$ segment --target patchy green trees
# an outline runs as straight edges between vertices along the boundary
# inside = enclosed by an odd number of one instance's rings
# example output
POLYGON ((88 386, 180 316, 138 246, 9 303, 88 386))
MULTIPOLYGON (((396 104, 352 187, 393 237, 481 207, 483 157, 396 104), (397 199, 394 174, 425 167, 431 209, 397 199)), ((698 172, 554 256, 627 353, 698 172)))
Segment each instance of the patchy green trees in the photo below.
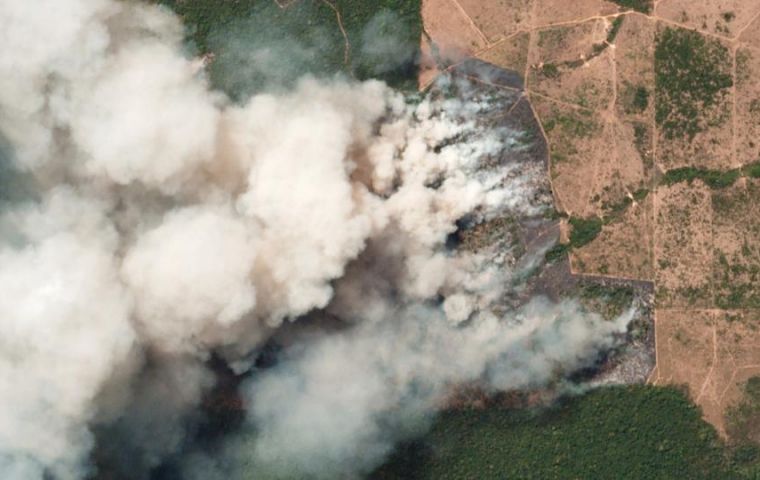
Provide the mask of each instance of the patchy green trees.
POLYGON ((722 121, 724 104, 733 84, 731 55, 727 47, 717 40, 711 39, 695 31, 667 27, 657 34, 655 54, 655 79, 656 97, 655 118, 666 139, 685 137, 691 139, 710 125, 722 121))
POLYGON ((612 2, 617 4, 624 8, 630 9, 634 10, 638 12, 647 14, 651 12, 652 6, 652 0, 612 0, 612 2))

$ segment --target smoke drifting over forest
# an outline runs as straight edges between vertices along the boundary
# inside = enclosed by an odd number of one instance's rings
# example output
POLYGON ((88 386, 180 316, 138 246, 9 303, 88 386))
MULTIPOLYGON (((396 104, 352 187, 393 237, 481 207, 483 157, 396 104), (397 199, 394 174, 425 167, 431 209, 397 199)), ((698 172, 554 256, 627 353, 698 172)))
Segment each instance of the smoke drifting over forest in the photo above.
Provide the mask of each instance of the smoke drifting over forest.
POLYGON ((150 5, 110 0, 39 0, 0 2, 0 168, 0 477, 11 480, 92 478, 98 474, 95 456, 104 455, 112 467, 140 480, 168 458, 179 458, 183 478, 354 477, 368 472, 386 457, 396 442, 419 430, 455 384, 478 381, 496 390, 539 386, 563 371, 586 366, 626 328, 629 315, 609 323, 574 304, 535 298, 516 309, 500 308, 500 301, 523 274, 500 261, 504 249, 469 252, 446 248, 446 240, 464 217, 475 223, 506 215, 540 215, 546 203, 536 189, 542 170, 519 162, 488 166, 485 161, 520 147, 521 133, 502 128, 482 129, 473 121, 489 103, 489 98, 407 98, 377 81, 301 79, 291 92, 255 95, 240 104, 211 89, 200 62, 184 54, 182 24, 169 11, 150 5), (274 366, 250 372, 240 390, 248 414, 243 427, 211 452, 191 442, 202 396, 215 382, 207 363, 213 354, 241 373, 249 370, 260 349, 274 341, 281 346, 274 366))

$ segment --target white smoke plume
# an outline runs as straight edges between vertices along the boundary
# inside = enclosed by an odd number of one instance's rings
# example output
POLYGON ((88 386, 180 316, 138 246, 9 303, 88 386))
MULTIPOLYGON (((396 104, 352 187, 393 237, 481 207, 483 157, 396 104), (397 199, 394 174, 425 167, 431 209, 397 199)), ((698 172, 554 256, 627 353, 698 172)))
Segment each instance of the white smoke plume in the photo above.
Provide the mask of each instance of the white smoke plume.
POLYGON ((538 215, 546 202, 537 191, 542 173, 540 166, 515 163, 488 164, 487 160, 518 146, 519 133, 503 128, 484 129, 475 119, 492 104, 488 97, 408 99, 379 82, 300 80, 292 92, 256 95, 239 105, 211 89, 200 64, 183 53, 183 25, 165 9, 141 3, 110 0, 7 0, 0 3, 0 139, 9 144, 11 169, 32 179, 33 194, 0 207, 0 477, 12 480, 81 480, 95 474, 92 452, 123 450, 133 456, 134 479, 186 447, 186 428, 212 378, 203 365, 215 353, 241 371, 250 367, 250 355, 273 338, 287 346, 275 367, 253 374, 244 391, 252 434, 230 440, 231 456, 191 458, 187 476, 237 475, 247 479, 263 473, 330 478, 359 475, 376 465, 408 428, 407 421, 434 412, 453 384, 481 380, 495 390, 544 384, 558 373, 587 365, 625 329, 629 316, 610 323, 581 311, 576 304, 537 299, 514 311, 498 307, 519 272, 504 262, 508 249, 470 253, 450 251, 444 244, 464 216, 477 223, 504 215, 538 215), (96 446, 93 431, 119 430, 99 440, 126 443, 96 446), (341 320, 341 328, 320 328, 322 316, 341 320), (293 321, 313 328, 289 330, 293 321))

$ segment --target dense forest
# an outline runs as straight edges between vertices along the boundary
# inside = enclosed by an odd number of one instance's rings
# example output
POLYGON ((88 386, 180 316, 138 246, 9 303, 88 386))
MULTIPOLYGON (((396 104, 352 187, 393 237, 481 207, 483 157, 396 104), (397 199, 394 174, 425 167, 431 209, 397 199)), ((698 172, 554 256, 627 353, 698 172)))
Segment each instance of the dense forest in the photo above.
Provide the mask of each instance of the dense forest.
POLYGON ((174 10, 183 20, 188 30, 188 45, 194 54, 214 54, 210 72, 212 83, 236 98, 243 99, 255 92, 287 87, 307 73, 320 77, 342 74, 359 79, 379 78, 399 88, 415 88, 420 37, 423 32, 419 0, 378 0, 370 2, 362 0, 243 0, 210 2, 206 0, 153 0, 174 10))
POLYGON ((757 478, 758 449, 748 444, 728 446, 722 442, 713 428, 702 420, 700 410, 690 402, 684 393, 676 389, 646 386, 600 388, 581 396, 570 397, 550 407, 518 410, 499 408, 456 410, 443 413, 425 436, 400 447, 390 461, 373 474, 376 480, 405 479, 614 479, 732 479, 757 478))

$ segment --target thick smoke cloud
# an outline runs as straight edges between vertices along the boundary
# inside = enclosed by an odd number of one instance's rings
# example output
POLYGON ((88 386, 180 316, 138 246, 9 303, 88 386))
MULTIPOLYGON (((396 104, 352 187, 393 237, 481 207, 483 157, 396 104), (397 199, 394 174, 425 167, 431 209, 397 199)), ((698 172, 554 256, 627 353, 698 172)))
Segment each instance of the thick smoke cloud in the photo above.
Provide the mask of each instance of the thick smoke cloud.
POLYGON ((41 478, 45 467, 57 478, 79 478, 87 471, 86 458, 94 441, 87 424, 95 418, 94 398, 116 369, 130 369, 136 337, 130 322, 131 298, 119 280, 114 255, 116 236, 95 205, 82 202, 69 190, 57 189, 49 193, 49 199, 40 207, 30 207, 2 216, 3 230, 14 236, 0 251, 0 313, 3 334, 0 343, 0 384, 3 392, 0 411, 0 468, 3 478, 18 479, 41 478))
POLYGON ((243 478, 253 478, 262 471, 297 478, 315 475, 321 478, 339 478, 376 465, 391 449, 395 441, 412 431, 402 422, 413 422, 443 404, 445 394, 458 383, 483 378, 493 389, 511 389, 544 385, 558 371, 586 366, 599 350, 612 346, 613 333, 625 332, 628 317, 612 323, 585 314, 572 304, 551 305, 537 299, 517 313, 513 322, 506 322, 489 315, 479 316, 465 328, 452 328, 450 322, 438 310, 417 306, 386 310, 383 322, 366 322, 348 332, 311 339, 307 346, 296 348, 282 364, 248 384, 252 423, 258 428, 258 439, 244 455, 254 459, 254 467, 243 474, 243 478))
POLYGON ((121 459, 132 478, 143 478, 166 458, 190 450, 188 439, 203 395, 214 381, 205 363, 215 353, 241 372, 251 368, 251 355, 270 341, 283 345, 282 355, 271 369, 254 371, 242 389, 249 416, 243 433, 230 438, 217 458, 195 450, 184 463, 187 478, 250 478, 265 474, 328 477, 361 475, 382 460, 396 441, 416 431, 458 383, 479 381, 493 390, 541 385, 562 372, 587 365, 626 328, 629 315, 609 323, 569 302, 555 304, 539 298, 516 309, 503 308, 502 299, 525 272, 506 263, 507 245, 478 252, 451 251, 445 241, 463 217, 474 223, 505 215, 539 215, 547 202, 537 189, 543 171, 536 164, 488 162, 521 145, 519 132, 482 126, 474 120, 494 101, 484 94, 467 98, 406 98, 379 82, 319 81, 305 77, 288 93, 261 94, 235 104, 210 88, 201 63, 184 55, 182 24, 168 11, 151 5, 110 0, 38 0, 0 2, 0 134, 10 145, 11 169, 30 178, 31 195, 0 207, 0 477, 15 480, 82 479, 94 474, 93 454, 121 459))

